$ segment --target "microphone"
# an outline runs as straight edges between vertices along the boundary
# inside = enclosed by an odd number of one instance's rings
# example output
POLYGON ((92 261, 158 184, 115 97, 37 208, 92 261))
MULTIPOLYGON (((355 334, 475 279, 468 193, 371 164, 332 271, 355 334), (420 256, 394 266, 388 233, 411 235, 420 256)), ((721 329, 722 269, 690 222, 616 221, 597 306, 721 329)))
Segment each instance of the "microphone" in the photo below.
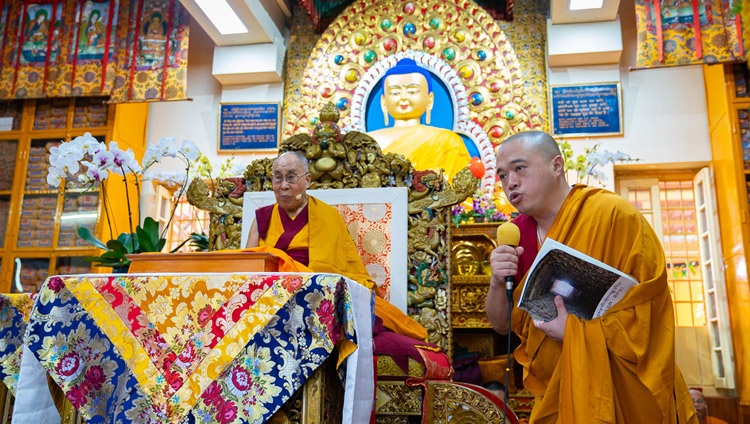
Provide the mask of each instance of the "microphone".
MULTIPOLYGON (((518 246, 520 239, 520 231, 517 225, 511 222, 507 222, 497 227, 497 239, 498 245, 508 245, 514 247, 518 246)), ((505 278, 507 291, 509 296, 509 301, 512 301, 512 293, 515 277, 513 276, 506 276, 505 278)))
POLYGON ((301 194, 297 194, 295 197, 296 200, 298 200, 302 199, 303 195, 301 194))
MULTIPOLYGON (((508 412, 508 393, 510 390, 509 383, 509 379, 511 360, 511 314, 513 299, 513 292, 515 276, 511 275, 505 277, 506 285, 506 293, 508 301, 508 324, 507 353, 505 383, 504 401, 503 405, 504 409, 502 424, 506 423, 508 412)), ((520 230, 517 225, 511 222, 507 222, 498 226, 496 234, 498 245, 506 245, 516 247, 520 241, 520 230)))

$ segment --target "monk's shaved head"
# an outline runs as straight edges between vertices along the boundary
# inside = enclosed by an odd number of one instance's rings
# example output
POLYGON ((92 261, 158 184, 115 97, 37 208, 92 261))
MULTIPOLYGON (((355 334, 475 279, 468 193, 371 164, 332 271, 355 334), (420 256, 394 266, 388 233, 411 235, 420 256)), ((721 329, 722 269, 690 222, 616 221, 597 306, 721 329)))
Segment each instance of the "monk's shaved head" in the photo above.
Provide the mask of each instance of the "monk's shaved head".
POLYGON ((556 156, 563 156, 556 141, 547 133, 540 131, 528 131, 515 134, 511 136, 502 143, 500 147, 508 144, 521 142, 527 150, 533 150, 539 154, 544 160, 550 160, 556 156))

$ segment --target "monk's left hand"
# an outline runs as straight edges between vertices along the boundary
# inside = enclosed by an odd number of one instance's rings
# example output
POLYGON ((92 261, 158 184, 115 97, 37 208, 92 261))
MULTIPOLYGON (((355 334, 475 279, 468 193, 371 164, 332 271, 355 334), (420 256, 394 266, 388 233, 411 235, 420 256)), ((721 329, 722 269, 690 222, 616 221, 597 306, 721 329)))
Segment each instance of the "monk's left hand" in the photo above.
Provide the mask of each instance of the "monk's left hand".
POLYGON ((562 341, 564 334, 566 322, 569 314, 564 304, 563 298, 560 296, 555 296, 554 300, 557 310, 558 316, 554 319, 547 322, 540 320, 533 320, 534 325, 540 330, 542 331, 549 337, 556 341, 562 341))

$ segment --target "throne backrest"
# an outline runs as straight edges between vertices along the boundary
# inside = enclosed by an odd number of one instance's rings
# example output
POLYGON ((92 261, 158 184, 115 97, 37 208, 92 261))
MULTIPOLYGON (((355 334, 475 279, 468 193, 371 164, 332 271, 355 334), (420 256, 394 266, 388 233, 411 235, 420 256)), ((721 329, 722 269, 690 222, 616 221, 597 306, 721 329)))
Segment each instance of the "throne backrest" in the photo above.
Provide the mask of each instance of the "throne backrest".
MULTIPOLYGON (((407 313, 408 249, 408 189, 404 187, 390 187, 388 188, 365 188, 308 190, 310 195, 336 208, 343 217, 353 241, 370 275, 377 284, 383 297, 403 311, 407 313)), ((241 246, 246 244, 250 226, 255 219, 254 213, 257 208, 273 204, 275 200, 273 192, 244 192, 241 246)))

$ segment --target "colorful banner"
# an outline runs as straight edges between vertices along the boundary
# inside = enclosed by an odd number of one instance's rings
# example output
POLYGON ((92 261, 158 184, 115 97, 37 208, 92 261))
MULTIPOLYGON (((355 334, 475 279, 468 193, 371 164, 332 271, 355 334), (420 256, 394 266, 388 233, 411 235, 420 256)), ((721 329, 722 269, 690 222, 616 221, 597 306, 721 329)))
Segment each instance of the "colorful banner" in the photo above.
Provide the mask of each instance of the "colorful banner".
POLYGON ((0 3, 2 18, 0 45, 2 60, 0 74, 0 99, 87 96, 111 96, 111 102, 178 100, 185 99, 188 32, 188 16, 177 0, 29 0, 13 2, 7 1, 0 3))
POLYGON ((644 68, 730 62, 744 60, 743 34, 741 17, 732 12, 732 0, 635 0, 637 28, 638 50, 636 68, 644 68))

